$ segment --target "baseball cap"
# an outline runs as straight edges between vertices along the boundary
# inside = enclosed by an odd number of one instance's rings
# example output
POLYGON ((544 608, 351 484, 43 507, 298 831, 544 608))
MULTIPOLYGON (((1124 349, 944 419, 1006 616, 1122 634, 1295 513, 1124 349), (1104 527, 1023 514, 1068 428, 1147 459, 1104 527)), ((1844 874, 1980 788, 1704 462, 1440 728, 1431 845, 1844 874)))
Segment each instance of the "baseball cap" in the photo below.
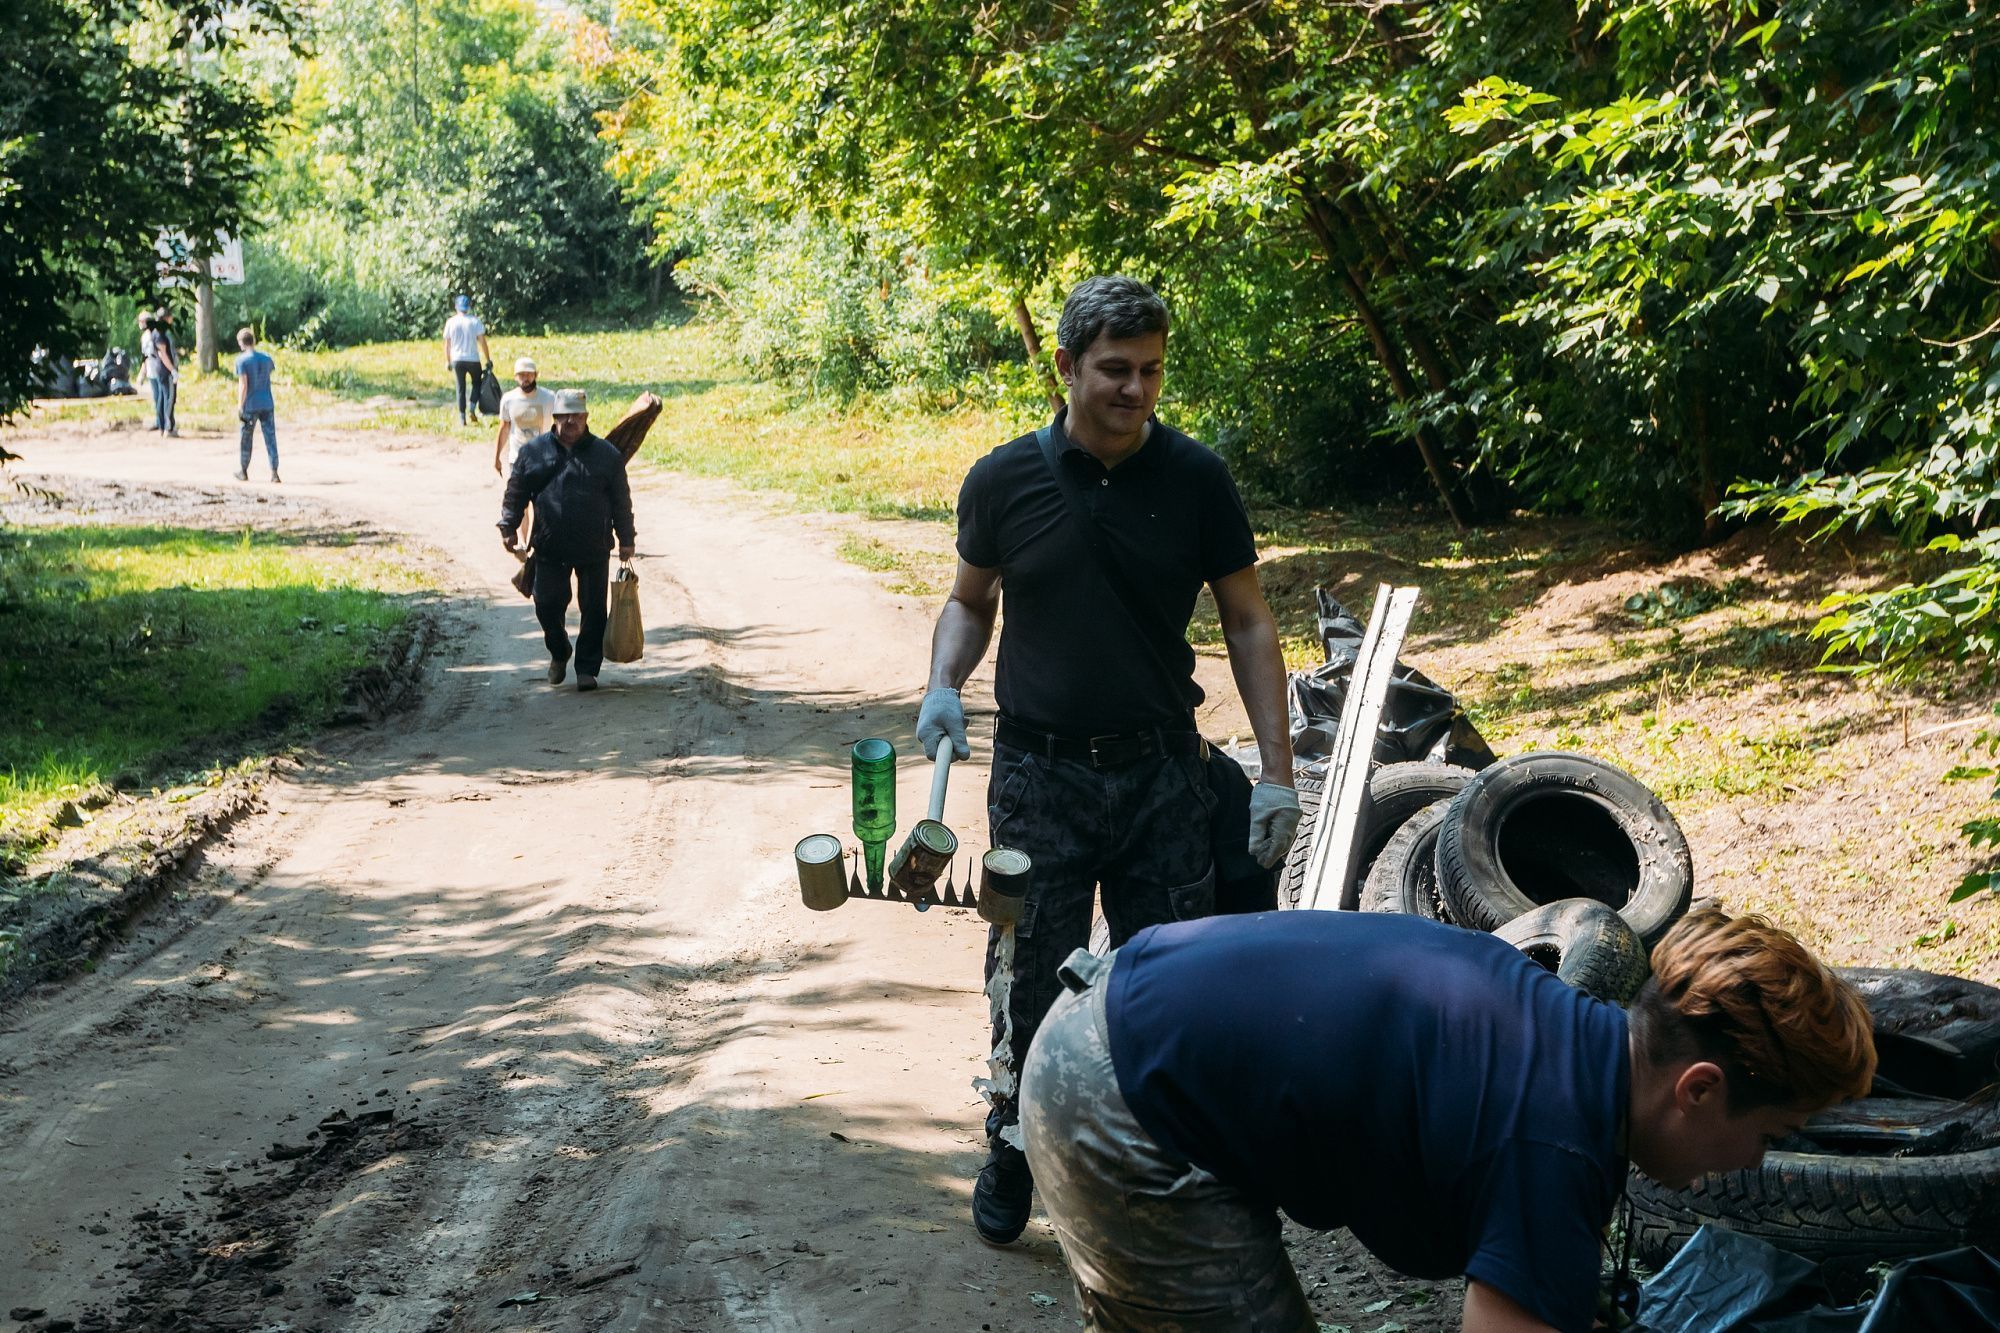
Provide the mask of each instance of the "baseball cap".
POLYGON ((514 362, 513 369, 514 373, 538 373, 538 368, 533 358, 521 357, 514 362))
POLYGON ((469 311, 471 302, 470 304, 469 295, 461 294, 456 296, 454 304, 456 309, 461 312, 469 311))
POLYGON ((564 389, 556 391, 553 415, 576 415, 586 413, 586 394, 582 389, 564 389))

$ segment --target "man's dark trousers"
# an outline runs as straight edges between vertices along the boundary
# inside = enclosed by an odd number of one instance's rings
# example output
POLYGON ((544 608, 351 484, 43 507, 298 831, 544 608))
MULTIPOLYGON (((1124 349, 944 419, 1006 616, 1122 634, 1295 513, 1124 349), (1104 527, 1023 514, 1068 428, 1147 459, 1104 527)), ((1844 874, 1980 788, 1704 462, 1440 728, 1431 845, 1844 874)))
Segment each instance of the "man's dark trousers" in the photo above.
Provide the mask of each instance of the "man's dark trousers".
MULTIPOLYGON (((988 792, 991 845, 1017 848, 1030 856, 1034 868, 1015 937, 1008 1015, 994 1014, 994 1049, 1006 1042, 1016 1078, 1035 1033, 1063 987, 1056 971, 1074 949, 1088 947, 1098 885, 1113 948, 1147 925, 1208 916, 1214 911, 1214 882, 1210 830, 1213 802, 1201 756, 1193 749, 1102 768, 996 743, 988 792)), ((1019 1119, 1015 1096, 996 1092, 985 1124, 990 1138, 1019 1119)), ((985 971, 989 990, 999 964, 1005 931, 990 929, 985 971)))
POLYGON ((571 596, 571 580, 574 575, 581 622, 574 650, 576 671, 580 676, 598 676, 603 662, 603 645, 608 613, 609 553, 597 559, 574 565, 558 563, 537 555, 533 592, 535 609, 551 659, 569 660, 573 648, 565 623, 571 596))

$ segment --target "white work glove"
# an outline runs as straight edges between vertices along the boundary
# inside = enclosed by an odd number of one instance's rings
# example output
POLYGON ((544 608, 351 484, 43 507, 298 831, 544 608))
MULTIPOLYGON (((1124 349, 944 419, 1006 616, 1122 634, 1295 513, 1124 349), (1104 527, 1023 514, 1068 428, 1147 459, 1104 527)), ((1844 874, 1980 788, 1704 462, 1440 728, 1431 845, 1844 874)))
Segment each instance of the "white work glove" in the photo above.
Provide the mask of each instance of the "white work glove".
POLYGON ((935 687, 928 691, 922 702, 917 721, 916 734, 920 748, 927 759, 936 759, 941 740, 949 738, 953 748, 953 757, 957 760, 970 759, 970 750, 966 732, 966 721, 959 692, 949 687, 935 687))
POLYGON ((1248 851, 1252 858, 1267 869, 1275 868, 1284 860, 1294 840, 1301 817, 1301 809, 1295 788, 1260 781, 1251 792, 1248 851))

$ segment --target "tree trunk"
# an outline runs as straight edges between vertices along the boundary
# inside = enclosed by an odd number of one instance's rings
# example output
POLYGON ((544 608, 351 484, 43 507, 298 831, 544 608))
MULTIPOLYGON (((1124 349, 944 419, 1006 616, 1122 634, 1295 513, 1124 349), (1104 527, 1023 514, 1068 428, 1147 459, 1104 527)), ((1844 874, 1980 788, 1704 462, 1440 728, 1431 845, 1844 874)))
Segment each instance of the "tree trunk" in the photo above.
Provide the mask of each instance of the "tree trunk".
POLYGON ((204 254, 198 259, 199 273, 196 289, 196 343, 198 367, 203 374, 214 374, 220 366, 215 324, 214 287, 211 275, 211 259, 204 254))
MULTIPOLYGON (((1306 221, 1323 246, 1348 297, 1369 336, 1371 343, 1397 397, 1406 403, 1420 397, 1401 350, 1397 346, 1385 320, 1369 298, 1361 272, 1339 252, 1331 226, 1318 201, 1308 200, 1303 208, 1306 221)), ((1420 425, 1414 433, 1414 443, 1451 519, 1460 532, 1470 531, 1471 515, 1451 465, 1431 428, 1420 425)))
POLYGON ((1047 396, 1052 411, 1061 411, 1066 405, 1065 397, 1053 370, 1044 357, 1040 340, 1031 314, 1022 295, 1017 295, 1012 307, 1027 357, 1044 383, 1047 396))

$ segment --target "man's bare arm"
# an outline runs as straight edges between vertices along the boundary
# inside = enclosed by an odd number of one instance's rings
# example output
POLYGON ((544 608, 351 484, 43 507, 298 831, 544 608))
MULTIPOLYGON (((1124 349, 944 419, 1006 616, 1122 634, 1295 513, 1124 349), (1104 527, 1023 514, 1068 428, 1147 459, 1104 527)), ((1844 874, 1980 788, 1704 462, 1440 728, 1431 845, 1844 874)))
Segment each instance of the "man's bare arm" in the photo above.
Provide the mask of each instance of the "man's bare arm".
POLYGON ((1263 596, 1254 565, 1211 583, 1233 675, 1259 747, 1262 782, 1292 787, 1293 762, 1285 694, 1285 671, 1275 620, 1263 596))
POLYGON ((950 597, 940 613, 934 634, 929 687, 961 688, 982 659, 993 634, 1000 603, 1001 570, 973 566, 961 559, 958 564, 950 597))
POLYGON ((1534 1316, 1507 1295, 1492 1286, 1475 1280, 1468 1281, 1462 1323, 1463 1333, 1558 1333, 1555 1329, 1534 1316))

